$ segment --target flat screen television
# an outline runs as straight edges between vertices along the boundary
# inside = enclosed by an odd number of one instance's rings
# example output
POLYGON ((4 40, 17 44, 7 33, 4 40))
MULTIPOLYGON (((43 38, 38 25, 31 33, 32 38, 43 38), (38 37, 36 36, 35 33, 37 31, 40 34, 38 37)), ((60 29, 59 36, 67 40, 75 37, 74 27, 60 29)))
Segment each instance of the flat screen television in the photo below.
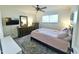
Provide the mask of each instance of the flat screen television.
POLYGON ((18 25, 19 24, 19 20, 11 20, 11 18, 8 18, 8 22, 7 20, 6 25, 18 25))
POLYGON ((19 24, 19 20, 12 20, 8 22, 6 22, 6 25, 15 25, 19 24))

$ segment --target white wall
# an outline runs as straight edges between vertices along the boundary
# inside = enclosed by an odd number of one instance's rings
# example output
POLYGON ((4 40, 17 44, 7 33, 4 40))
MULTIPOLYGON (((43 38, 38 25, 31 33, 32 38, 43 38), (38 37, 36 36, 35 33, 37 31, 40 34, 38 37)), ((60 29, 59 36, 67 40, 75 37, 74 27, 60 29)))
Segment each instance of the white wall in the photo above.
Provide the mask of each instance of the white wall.
MULTIPOLYGON (((34 16, 33 12, 31 12, 26 9, 26 10, 25 12, 25 8, 22 8, 14 6, 0 6, 0 9, 2 14, 3 26, 4 35, 6 36, 10 35, 14 38, 18 36, 17 26, 20 26, 18 25, 10 25, 6 26, 5 23, 4 17, 11 17, 14 21, 14 19, 18 19, 19 21, 19 16, 21 15, 28 16, 29 23, 29 27, 31 23, 29 22, 32 21, 35 15, 34 16)), ((1 23, 0 22, 0 24, 1 24, 1 23)))
MULTIPOLYGON (((40 22, 39 26, 41 27, 45 27, 55 29, 59 29, 65 27, 65 26, 70 24, 70 10, 62 10, 56 11, 46 12, 48 13, 44 12, 46 13, 39 12, 38 14, 34 14, 36 13, 32 11, 28 11, 31 9, 29 7, 25 7, 21 6, 22 7, 18 6, 20 7, 16 6, 0 6, 0 7, 2 14, 2 18, 6 17, 7 16, 12 18, 13 19, 17 18, 18 20, 19 16, 19 15, 23 15, 33 18, 34 21, 32 22, 40 22), (59 20, 58 24, 48 23, 41 23, 42 18, 41 20, 42 16, 42 15, 46 15, 47 14, 58 14, 59 16, 59 20), (34 16, 37 15, 36 17, 34 16), (28 10, 27 11, 27 9, 28 9, 28 10)), ((4 29, 4 32, 6 28, 8 32, 8 30, 6 26, 4 29)), ((30 19, 30 18, 29 17, 29 19, 30 19)), ((29 22, 29 24, 30 24, 30 23, 29 22)))
POLYGON ((70 24, 70 21, 71 11, 63 11, 58 15, 60 16, 59 21, 60 22, 59 25, 62 29, 63 28, 67 27, 68 28, 70 24))
MULTIPOLYGON (((64 10, 62 11, 56 11, 53 13, 51 10, 51 14, 57 14, 59 15, 59 19, 58 23, 42 23, 41 21, 42 19, 40 17, 41 20, 39 20, 40 24, 40 27, 44 27, 54 29, 60 29, 66 27, 68 27, 70 24, 70 20, 71 10, 64 10)), ((48 15, 49 13, 45 14, 43 15, 48 15)))

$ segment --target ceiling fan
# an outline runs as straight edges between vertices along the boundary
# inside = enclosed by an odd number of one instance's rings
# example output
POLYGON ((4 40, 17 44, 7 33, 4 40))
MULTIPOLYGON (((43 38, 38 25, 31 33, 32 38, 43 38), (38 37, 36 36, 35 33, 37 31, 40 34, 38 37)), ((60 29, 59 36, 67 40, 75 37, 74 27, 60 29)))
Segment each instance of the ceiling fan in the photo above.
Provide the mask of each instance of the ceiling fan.
POLYGON ((45 12, 43 9, 46 9, 48 7, 41 7, 38 5, 34 6, 32 6, 36 9, 37 13, 38 11, 45 12))

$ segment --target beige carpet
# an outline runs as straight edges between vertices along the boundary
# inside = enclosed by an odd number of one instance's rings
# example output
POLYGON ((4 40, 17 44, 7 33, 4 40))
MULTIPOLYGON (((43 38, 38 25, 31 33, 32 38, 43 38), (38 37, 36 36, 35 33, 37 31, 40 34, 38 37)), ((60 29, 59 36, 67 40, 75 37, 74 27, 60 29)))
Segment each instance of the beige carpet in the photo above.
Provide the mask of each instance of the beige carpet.
POLYGON ((28 36, 25 36, 21 38, 15 39, 15 40, 22 49, 25 54, 57 54, 57 52, 56 52, 53 50, 52 50, 49 48, 41 44, 40 43, 33 40, 32 42, 30 39, 30 35, 26 35, 28 36))

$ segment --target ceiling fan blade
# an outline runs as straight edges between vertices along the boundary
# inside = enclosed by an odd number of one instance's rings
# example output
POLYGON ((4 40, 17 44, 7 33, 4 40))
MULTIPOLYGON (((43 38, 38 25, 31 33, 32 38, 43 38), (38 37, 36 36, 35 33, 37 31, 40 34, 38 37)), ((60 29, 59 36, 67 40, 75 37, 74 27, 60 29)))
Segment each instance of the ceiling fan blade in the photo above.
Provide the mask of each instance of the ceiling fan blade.
POLYGON ((44 10, 40 9, 40 11, 45 12, 44 10))
POLYGON ((38 11, 45 12, 45 11, 41 9, 46 9, 48 7, 44 7, 40 8, 39 5, 35 5, 37 6, 32 6, 36 9, 37 13, 38 11))
POLYGON ((48 7, 43 7, 40 9, 46 9, 48 7))
POLYGON ((37 11, 38 11, 37 8, 37 6, 31 6, 37 11))

